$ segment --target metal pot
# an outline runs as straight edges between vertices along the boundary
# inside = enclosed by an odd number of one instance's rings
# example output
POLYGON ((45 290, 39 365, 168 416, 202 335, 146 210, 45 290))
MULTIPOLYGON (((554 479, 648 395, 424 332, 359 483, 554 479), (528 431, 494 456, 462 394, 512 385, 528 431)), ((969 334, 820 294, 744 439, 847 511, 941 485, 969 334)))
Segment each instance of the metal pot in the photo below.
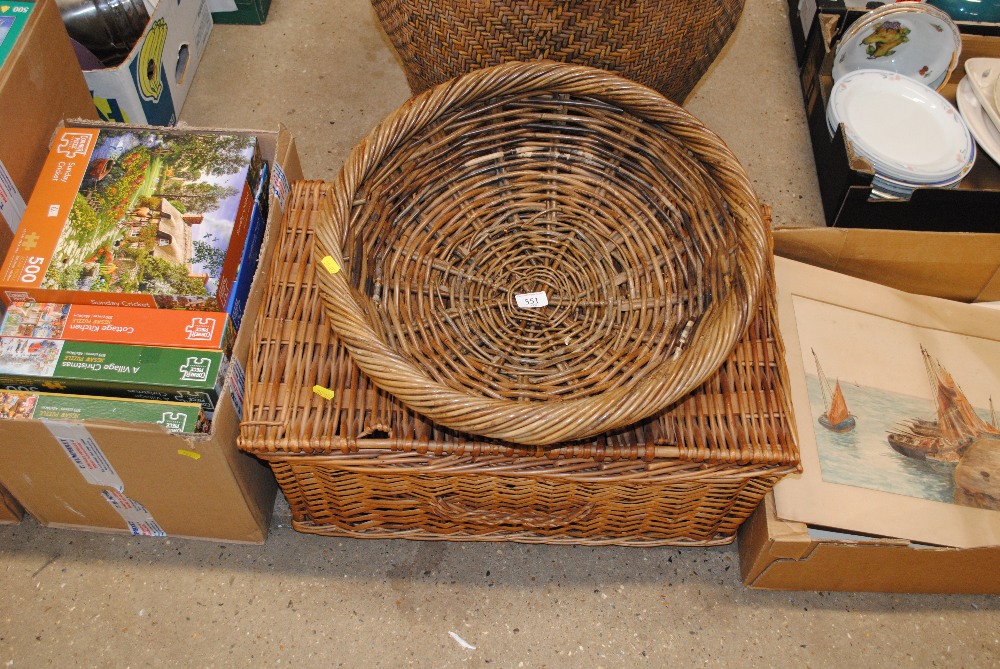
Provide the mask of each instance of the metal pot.
POLYGON ((57 4, 70 36, 89 50, 107 66, 113 66, 121 63, 141 36, 150 18, 143 0, 57 0, 57 4))

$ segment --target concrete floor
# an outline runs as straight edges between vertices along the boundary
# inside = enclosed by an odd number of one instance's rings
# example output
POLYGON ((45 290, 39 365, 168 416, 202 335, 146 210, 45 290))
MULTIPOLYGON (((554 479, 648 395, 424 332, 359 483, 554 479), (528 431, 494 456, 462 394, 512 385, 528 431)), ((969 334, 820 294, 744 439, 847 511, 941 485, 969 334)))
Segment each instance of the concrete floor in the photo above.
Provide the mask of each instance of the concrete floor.
MULTIPOLYGON (((279 501, 269 542, 260 547, 174 539, 149 540, 41 528, 33 520, 0 529, 0 662, 5 667, 472 667, 899 666, 1000 667, 1000 597, 758 592, 740 585, 735 547, 638 549, 348 540, 297 534, 288 525, 288 507, 279 501), (476 648, 465 648, 451 633, 476 648)), ((295 134, 308 178, 332 178, 350 148, 381 118, 407 97, 406 81, 365 0, 274 0, 271 17, 265 27, 216 27, 181 120, 189 124, 270 129, 283 122, 295 134)), ((750 0, 735 39, 689 102, 689 108, 722 135, 745 164, 764 200, 773 204, 776 224, 817 225, 821 214, 787 31, 786 0, 750 0)))

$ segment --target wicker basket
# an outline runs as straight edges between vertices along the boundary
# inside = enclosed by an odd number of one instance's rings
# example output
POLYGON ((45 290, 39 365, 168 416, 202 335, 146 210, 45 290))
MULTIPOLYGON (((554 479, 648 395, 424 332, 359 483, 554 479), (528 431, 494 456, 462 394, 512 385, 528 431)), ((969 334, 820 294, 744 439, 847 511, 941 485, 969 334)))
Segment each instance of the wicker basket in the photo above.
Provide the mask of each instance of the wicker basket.
POLYGON ((435 422, 464 432, 525 444, 542 445, 589 437, 630 425, 659 412, 709 377, 729 354, 754 313, 769 248, 760 205, 741 166, 717 136, 682 109, 651 90, 601 70, 550 62, 512 63, 473 72, 416 97, 378 126, 351 154, 337 180, 329 218, 317 222, 317 251, 334 271, 319 273, 329 320, 359 366, 377 385, 435 422), (549 303, 532 309, 530 298, 549 303))
POLYGON ((627 430, 550 448, 518 446, 459 433, 432 423, 374 386, 360 371, 324 320, 312 257, 313 227, 330 204, 331 186, 320 182, 295 183, 267 279, 269 290, 251 347, 240 448, 269 462, 290 505, 295 529, 318 534, 359 537, 636 545, 711 545, 731 542, 737 528, 779 478, 797 468, 798 454, 791 425, 785 368, 773 320, 773 294, 769 288, 747 332, 715 375, 667 412, 627 430))
POLYGON ((735 28, 743 10, 744 0, 580 0, 569 1, 551 0, 372 0, 373 8, 402 61, 411 90, 416 93, 470 71, 514 60, 546 59, 592 66, 612 71, 650 87, 677 102, 683 102, 717 56, 735 28))

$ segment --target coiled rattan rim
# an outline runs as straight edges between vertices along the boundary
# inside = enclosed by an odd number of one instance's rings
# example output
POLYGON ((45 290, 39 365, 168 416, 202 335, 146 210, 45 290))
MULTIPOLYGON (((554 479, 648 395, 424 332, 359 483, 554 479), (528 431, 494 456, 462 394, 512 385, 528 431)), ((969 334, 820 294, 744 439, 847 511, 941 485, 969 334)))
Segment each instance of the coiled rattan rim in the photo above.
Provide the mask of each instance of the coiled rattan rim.
POLYGON ((370 132, 351 152, 331 189, 328 213, 317 222, 314 253, 325 312, 359 368, 379 387, 443 427, 516 443, 542 445, 572 441, 623 427, 659 412, 702 383, 726 359, 754 313, 763 281, 769 247, 764 212, 743 168, 721 139, 685 110, 654 91, 601 69, 542 61, 510 63, 469 73, 411 98, 370 132), (350 259, 344 257, 343 246, 360 186, 394 148, 452 110, 490 98, 534 92, 589 97, 609 102, 631 114, 669 128, 719 184, 740 243, 733 256, 740 290, 731 290, 708 306, 686 342, 658 372, 647 375, 634 384, 585 398, 544 401, 518 401, 473 395, 438 382, 390 346, 366 318, 364 298, 350 283, 347 272, 329 272, 328 255, 340 267, 348 267, 350 259))

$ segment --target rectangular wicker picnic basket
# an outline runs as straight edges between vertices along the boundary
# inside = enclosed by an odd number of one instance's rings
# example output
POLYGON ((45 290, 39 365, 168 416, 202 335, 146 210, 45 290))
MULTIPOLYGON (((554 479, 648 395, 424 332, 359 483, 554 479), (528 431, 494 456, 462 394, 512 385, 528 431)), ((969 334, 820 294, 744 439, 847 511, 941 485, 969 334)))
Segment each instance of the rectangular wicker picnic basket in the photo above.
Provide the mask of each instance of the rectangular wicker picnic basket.
POLYGON ((268 293, 248 362, 245 407, 239 446, 269 463, 290 506, 294 525, 298 531, 334 536, 601 545, 719 545, 733 541, 736 530, 779 479, 798 468, 798 451, 793 430, 781 342, 776 329, 772 275, 756 318, 715 376, 667 411, 632 427, 594 439, 546 447, 519 446, 463 434, 435 425, 374 386, 357 368, 324 319, 311 253, 314 223, 323 213, 331 185, 321 182, 296 182, 289 200, 267 279, 268 293))

